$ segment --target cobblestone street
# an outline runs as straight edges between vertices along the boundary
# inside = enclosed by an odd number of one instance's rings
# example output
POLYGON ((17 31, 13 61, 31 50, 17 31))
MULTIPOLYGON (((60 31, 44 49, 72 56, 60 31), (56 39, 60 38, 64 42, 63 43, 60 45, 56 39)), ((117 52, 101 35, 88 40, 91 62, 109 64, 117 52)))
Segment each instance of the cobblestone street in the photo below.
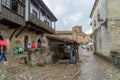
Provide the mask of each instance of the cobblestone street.
POLYGON ((89 52, 84 49, 84 51, 83 49, 80 53, 81 68, 81 74, 78 78, 77 80, 120 80, 120 69, 116 68, 114 65, 107 62, 103 60, 97 56, 93 55, 93 53, 91 52, 89 52))
POLYGON ((14 56, 10 57, 8 61, 9 61, 8 64, 3 64, 3 62, 1 62, 0 67, 0 80, 74 80, 76 76, 76 72, 77 74, 80 70, 80 68, 76 66, 73 66, 69 64, 44 64, 43 66, 41 65, 42 66, 32 65, 34 66, 27 64, 22 64, 18 62, 18 57, 21 55, 18 55, 14 56), (15 57, 17 56, 17 58, 15 57))

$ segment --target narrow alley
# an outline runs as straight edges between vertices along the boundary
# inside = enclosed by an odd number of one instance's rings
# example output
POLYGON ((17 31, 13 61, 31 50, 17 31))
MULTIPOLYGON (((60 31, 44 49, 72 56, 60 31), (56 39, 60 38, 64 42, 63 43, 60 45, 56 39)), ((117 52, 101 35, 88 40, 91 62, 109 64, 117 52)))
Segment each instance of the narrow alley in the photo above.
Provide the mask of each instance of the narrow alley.
POLYGON ((80 49, 80 54, 81 68, 81 74, 78 78, 77 80, 120 80, 120 69, 119 69, 112 64, 107 62, 106 61, 102 59, 97 56, 96 56, 91 52, 90 52, 85 49, 81 50, 80 49))

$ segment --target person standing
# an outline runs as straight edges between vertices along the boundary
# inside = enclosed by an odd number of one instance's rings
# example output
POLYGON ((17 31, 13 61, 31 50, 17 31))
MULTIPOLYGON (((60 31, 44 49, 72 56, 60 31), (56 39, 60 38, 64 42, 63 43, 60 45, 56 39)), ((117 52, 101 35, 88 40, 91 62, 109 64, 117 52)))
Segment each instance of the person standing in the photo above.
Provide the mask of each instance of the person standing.
POLYGON ((72 64, 75 64, 76 63, 75 56, 75 51, 73 47, 72 49, 72 56, 71 54, 72 58, 72 64))
POLYGON ((28 50, 31 49, 31 44, 29 43, 28 42, 27 47, 28 50))
POLYGON ((3 46, 2 49, 2 53, 1 60, 4 60, 5 61, 4 64, 8 63, 7 60, 6 56, 7 52, 6 50, 7 50, 6 46, 3 46))
POLYGON ((1 45, 0 48, 0 63, 2 60, 2 56, 1 45))
POLYGON ((33 40, 31 47, 32 49, 36 49, 37 48, 35 42, 33 40))

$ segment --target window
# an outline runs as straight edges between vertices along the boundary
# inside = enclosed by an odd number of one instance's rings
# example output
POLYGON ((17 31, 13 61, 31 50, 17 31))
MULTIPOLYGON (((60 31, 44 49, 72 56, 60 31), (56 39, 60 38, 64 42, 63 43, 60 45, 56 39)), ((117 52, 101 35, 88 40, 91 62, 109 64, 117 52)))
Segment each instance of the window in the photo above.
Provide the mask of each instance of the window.
POLYGON ((85 36, 82 37, 85 38, 85 36))
POLYGON ((42 16, 45 16, 45 12, 41 9, 42 16))
POLYGON ((94 26, 96 26, 96 20, 94 20, 94 26))
POLYGON ((24 8, 20 5, 18 5, 18 14, 22 16, 24 16, 24 8))
POLYGON ((17 13, 22 16, 24 16, 24 6, 21 5, 21 3, 19 3, 15 0, 12 0, 12 10, 13 10, 17 13))
POLYGON ((44 19, 44 23, 48 25, 49 27, 49 22, 45 20, 44 19))
POLYGON ((10 8, 10 0, 2 0, 2 5, 3 5, 8 8, 10 8))
POLYGON ((98 14, 98 18, 97 16, 98 21, 100 21, 100 14, 98 14))
POLYGON ((42 44, 40 39, 38 39, 37 43, 37 47, 40 48, 42 47, 42 44))
POLYGON ((32 12, 32 15, 37 18, 37 13, 34 9, 32 12))

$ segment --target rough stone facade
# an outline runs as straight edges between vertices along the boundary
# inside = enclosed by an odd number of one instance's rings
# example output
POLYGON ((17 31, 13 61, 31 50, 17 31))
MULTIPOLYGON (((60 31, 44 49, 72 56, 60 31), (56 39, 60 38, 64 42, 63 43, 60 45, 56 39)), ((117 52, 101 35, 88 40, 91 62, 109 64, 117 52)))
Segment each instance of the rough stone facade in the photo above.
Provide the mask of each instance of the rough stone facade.
POLYGON ((120 33, 120 8, 119 10, 120 4, 119 6, 120 2, 119 0, 96 0, 94 5, 90 16, 92 20, 93 35, 93 39, 95 50, 98 53, 106 57, 111 60, 112 58, 111 59, 111 54, 110 52, 114 50, 119 51, 120 49, 120 35, 119 37, 120 33))
POLYGON ((79 43, 82 44, 86 45, 87 44, 90 42, 90 36, 83 32, 82 31, 82 27, 80 26, 76 26, 74 27, 73 28, 73 39, 79 43))
POLYGON ((82 27, 80 26, 77 26, 73 27, 72 31, 59 31, 55 32, 58 33, 56 34, 62 37, 69 38, 67 39, 72 39, 76 41, 81 44, 88 44, 90 41, 90 36, 83 32, 82 31, 82 27))
POLYGON ((56 31, 56 34, 60 36, 60 37, 64 37, 69 39, 73 39, 72 32, 73 31, 56 31))
POLYGON ((15 37, 17 33, 19 33, 21 29, 17 29, 17 30, 14 34, 10 42, 9 39, 14 30, 15 29, 9 29, 9 27, 4 25, 0 24, 0 29, 1 35, 4 39, 9 41, 10 43, 10 45, 8 47, 8 53, 13 53, 13 49, 18 46, 20 46, 24 48, 25 48, 25 40, 24 42, 25 36, 28 36, 28 41, 26 42, 32 43, 32 41, 35 41, 36 45, 39 38, 41 41, 42 46, 46 46, 46 41, 43 35, 43 38, 42 35, 37 34, 33 31, 30 31, 26 29, 21 33, 20 34, 18 37, 15 37), (22 42, 17 44, 16 41, 17 40, 19 40, 20 38, 21 41, 22 42))

